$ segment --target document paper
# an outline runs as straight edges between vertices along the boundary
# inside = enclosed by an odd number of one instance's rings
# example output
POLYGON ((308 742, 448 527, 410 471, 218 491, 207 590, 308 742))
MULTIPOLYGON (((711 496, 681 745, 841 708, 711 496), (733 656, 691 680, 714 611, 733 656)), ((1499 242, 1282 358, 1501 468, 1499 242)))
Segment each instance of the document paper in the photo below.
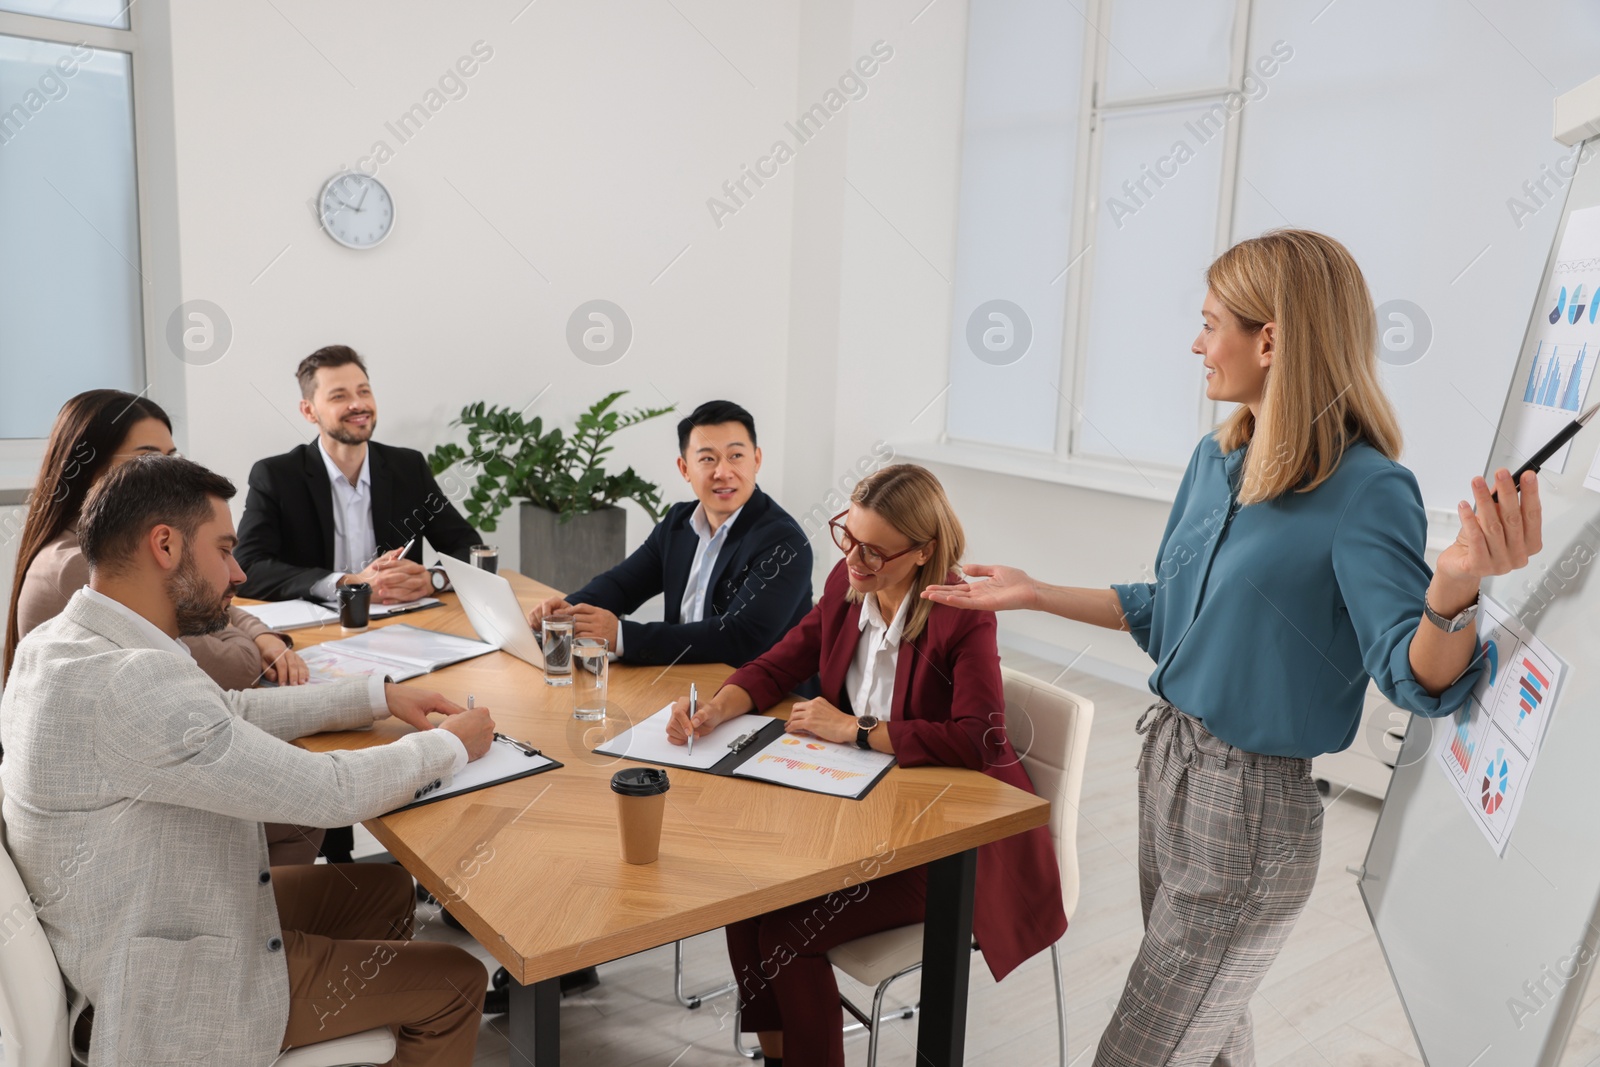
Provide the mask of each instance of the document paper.
POLYGON ((734 771, 734 776, 763 780, 806 790, 844 797, 857 798, 863 795, 894 762, 893 755, 807 736, 786 733, 773 741, 734 771))
POLYGON ((1495 852, 1503 857, 1555 707, 1566 665, 1502 606, 1484 596, 1478 618, 1478 656, 1487 666, 1466 702, 1435 741, 1435 759, 1495 852))
POLYGON ((708 770, 731 754, 730 744, 774 721, 771 717, 751 714, 741 716, 719 725, 709 735, 696 737, 693 755, 689 753, 686 745, 674 745, 667 739, 666 728, 670 718, 672 705, 668 705, 630 729, 597 746, 596 752, 642 761, 690 769, 708 770))

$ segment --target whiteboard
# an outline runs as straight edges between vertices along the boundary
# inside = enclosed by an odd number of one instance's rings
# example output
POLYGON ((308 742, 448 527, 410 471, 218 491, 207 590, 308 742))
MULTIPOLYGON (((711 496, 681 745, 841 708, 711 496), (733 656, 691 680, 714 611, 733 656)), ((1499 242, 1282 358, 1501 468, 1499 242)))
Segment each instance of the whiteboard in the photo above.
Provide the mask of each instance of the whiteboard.
MULTIPOLYGON (((1594 969, 1600 942, 1600 578, 1600 494, 1582 486, 1600 443, 1600 418, 1579 433, 1559 474, 1547 466, 1541 474, 1545 545, 1526 570, 1484 582, 1484 593, 1509 608, 1569 666, 1519 816, 1502 858, 1488 846, 1431 753, 1437 731, 1451 729, 1451 719, 1412 718, 1361 876, 1361 891, 1425 1061, 1433 1067, 1520 1067, 1557 1064, 1594 969)), ((1529 321, 1486 469, 1515 468, 1531 453, 1516 438, 1535 361, 1548 359, 1551 333, 1546 294, 1565 279, 1553 270, 1573 213, 1600 205, 1600 159, 1590 159, 1575 175, 1529 321)), ((1600 284, 1599 261, 1581 278, 1590 293, 1600 284)), ((1446 439, 1416 447, 1448 448, 1459 444, 1446 439)), ((1586 402, 1600 401, 1599 385, 1586 402)))

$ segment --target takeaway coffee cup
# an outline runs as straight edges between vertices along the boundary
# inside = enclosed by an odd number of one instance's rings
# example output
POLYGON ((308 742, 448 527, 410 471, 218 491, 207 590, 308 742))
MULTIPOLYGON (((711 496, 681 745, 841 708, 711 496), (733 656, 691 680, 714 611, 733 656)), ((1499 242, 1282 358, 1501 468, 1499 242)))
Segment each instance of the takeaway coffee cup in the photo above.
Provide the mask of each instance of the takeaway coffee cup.
POLYGON ((611 779, 611 787, 617 799, 621 855, 626 862, 637 864, 655 863, 658 856, 665 801, 669 783, 666 770, 650 767, 633 767, 616 772, 611 779))
POLYGON ((373 590, 370 584, 362 582, 338 586, 338 601, 341 627, 348 630, 364 630, 369 624, 370 608, 373 590))

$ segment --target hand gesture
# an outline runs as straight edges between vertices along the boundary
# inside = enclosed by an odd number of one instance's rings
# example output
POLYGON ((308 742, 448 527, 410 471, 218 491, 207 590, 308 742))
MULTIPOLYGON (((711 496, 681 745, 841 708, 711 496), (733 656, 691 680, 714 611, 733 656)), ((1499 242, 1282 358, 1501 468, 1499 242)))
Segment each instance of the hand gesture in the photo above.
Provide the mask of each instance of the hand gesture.
POLYGON ((676 745, 686 745, 691 729, 697 739, 710 733, 719 724, 719 718, 711 702, 700 701, 696 713, 691 720, 689 713, 689 698, 687 694, 674 701, 666 731, 669 742, 676 745))
POLYGON ((574 636, 585 638, 601 638, 608 642, 607 648, 612 651, 616 650, 620 621, 614 613, 588 603, 571 606, 570 611, 574 618, 574 636))
POLYGON ((1463 603, 1470 602, 1482 578, 1506 573, 1522 568, 1542 547, 1542 514, 1536 472, 1526 472, 1521 479, 1520 494, 1507 469, 1502 468, 1495 473, 1494 500, 1488 483, 1481 477, 1474 478, 1472 484, 1476 508, 1469 507, 1464 500, 1457 505, 1461 528, 1455 541, 1439 555, 1435 569, 1437 577, 1464 592, 1463 603))
POLYGON ((260 656, 262 675, 281 686, 304 685, 309 679, 309 666, 275 634, 262 634, 254 640, 260 656))
POLYGON ((418 563, 403 558, 379 559, 358 577, 372 585, 374 601, 380 603, 404 603, 427 597, 432 591, 431 574, 418 563))
POLYGON ((931 585, 923 591, 922 596, 937 603, 965 609, 995 611, 1013 609, 1033 609, 1039 606, 1038 590, 1035 581, 1021 569, 1003 566, 972 564, 962 568, 967 576, 985 578, 980 582, 968 582, 952 585, 931 585))
POLYGON ((529 612, 528 621, 531 628, 536 631, 541 630, 543 619, 552 614, 565 613, 572 613, 573 607, 561 596, 557 595, 549 598, 539 603, 529 612))
POLYGON ((453 715, 439 725, 439 729, 451 732, 461 740, 467 750, 469 762, 477 760, 487 754, 494 740, 495 725, 486 707, 480 706, 453 715))
POLYGON ((797 702, 793 705, 784 732, 813 736, 825 740, 843 743, 853 743, 857 737, 858 724, 856 718, 845 713, 822 697, 797 702))
POLYGON ((427 717, 431 712, 450 716, 458 716, 466 713, 466 709, 445 698, 439 693, 401 685, 392 682, 385 685, 385 695, 389 711, 391 716, 419 730, 433 729, 433 724, 427 717))

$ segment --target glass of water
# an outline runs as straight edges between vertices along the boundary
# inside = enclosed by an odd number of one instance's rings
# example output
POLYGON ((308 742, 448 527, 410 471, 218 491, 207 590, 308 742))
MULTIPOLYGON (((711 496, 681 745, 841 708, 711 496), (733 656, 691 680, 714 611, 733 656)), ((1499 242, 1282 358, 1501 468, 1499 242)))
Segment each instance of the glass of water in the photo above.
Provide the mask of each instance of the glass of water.
POLYGON ((541 642, 545 661, 545 683, 550 686, 570 686, 572 682, 572 651, 574 635, 574 620, 571 615, 558 614, 545 617, 543 621, 541 642))
POLYGON ((575 639, 572 649, 573 662, 572 679, 575 719, 590 721, 605 720, 609 643, 605 638, 586 638, 575 639))
POLYGON ((476 567, 492 573, 498 573, 498 551, 495 546, 484 544, 470 546, 469 554, 471 564, 476 567))

